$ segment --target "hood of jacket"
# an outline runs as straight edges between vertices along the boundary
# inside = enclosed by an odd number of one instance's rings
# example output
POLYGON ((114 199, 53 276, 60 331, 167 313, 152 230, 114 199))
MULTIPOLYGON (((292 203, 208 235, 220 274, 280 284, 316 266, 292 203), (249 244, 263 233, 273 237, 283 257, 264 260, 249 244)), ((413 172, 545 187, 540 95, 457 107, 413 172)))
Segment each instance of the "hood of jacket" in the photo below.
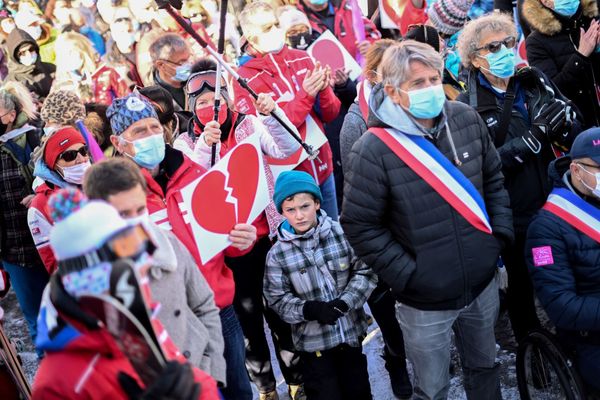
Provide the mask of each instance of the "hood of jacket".
POLYGON ((18 48, 25 44, 30 44, 33 46, 39 57, 39 47, 35 40, 25 31, 15 28, 8 36, 6 40, 6 47, 9 58, 11 60, 14 62, 19 63, 17 56, 17 52, 18 48))
POLYGON ((153 262, 151 269, 151 274, 154 278, 159 279, 163 270, 170 272, 177 270, 177 257, 169 239, 168 233, 152 222, 149 222, 144 225, 150 235, 156 246, 156 250, 152 256, 153 262))
POLYGON ((33 175, 43 180, 47 183, 50 183, 58 187, 63 188, 70 186, 58 173, 50 169, 48 165, 44 162, 43 157, 40 157, 35 163, 33 175))
POLYGON ((329 234, 332 228, 331 221, 324 210, 320 210, 317 215, 318 222, 316 226, 303 234, 297 234, 287 220, 284 220, 279 226, 277 232, 279 241, 298 244, 303 243, 298 247, 307 248, 312 248, 312 244, 315 244, 319 242, 321 238, 326 238, 329 234))
POLYGON ((569 167, 572 159, 568 156, 563 156, 551 162, 548 167, 548 178, 552 184, 554 188, 568 188, 570 189, 564 179, 565 174, 569 171, 569 167))
POLYGON ((583 16, 590 18, 598 16, 598 5, 596 0, 581 0, 581 7, 577 14, 569 19, 560 17, 550 9, 544 6, 540 0, 524 0, 522 8, 523 16, 533 29, 543 34, 550 36, 556 35, 564 29, 567 22, 573 19, 577 19, 583 16))

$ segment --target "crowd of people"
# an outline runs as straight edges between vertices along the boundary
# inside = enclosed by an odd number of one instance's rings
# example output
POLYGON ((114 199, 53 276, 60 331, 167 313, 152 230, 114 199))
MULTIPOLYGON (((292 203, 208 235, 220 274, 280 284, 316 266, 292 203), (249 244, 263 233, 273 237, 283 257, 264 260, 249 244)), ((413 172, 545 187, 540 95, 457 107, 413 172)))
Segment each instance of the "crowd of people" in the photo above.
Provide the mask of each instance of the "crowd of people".
MULTIPOLYGON (((363 344, 371 314, 383 337, 382 355, 393 395, 401 399, 445 399, 450 386, 451 343, 458 349, 467 399, 502 399, 494 328, 501 308, 506 308, 517 344, 541 326, 537 297, 590 392, 600 391, 600 19, 598 0, 478 0, 408 0, 398 9, 392 0, 369 1, 362 10, 356 0, 285 0, 233 1, 225 11, 216 0, 174 1, 170 2, 210 48, 223 54, 218 61, 164 10, 167 0, 12 0, 0 2, 0 165, 0 272, 9 276, 41 363, 33 383, 33 399, 132 399, 153 398, 251 400, 254 384, 261 400, 279 399, 272 360, 276 358, 292 400, 373 399, 363 344), (206 261, 201 255, 183 190, 255 136, 264 160, 267 204, 254 221, 240 221, 225 228, 228 246, 206 261), (150 320, 167 362, 149 379, 107 324, 82 305, 82 293, 105 293, 111 272, 125 263, 136 272, 150 320), (309 55, 310 46, 329 30, 363 71, 352 80, 349 65, 337 69, 309 55), (306 154, 294 134, 314 144, 315 154, 306 154), (219 63, 227 63, 246 83, 234 79, 219 63), (265 322, 269 329, 275 354, 271 355, 265 322)), ((194 206, 212 210, 209 193, 200 193, 194 206)), ((237 200, 253 201, 255 193, 235 193, 237 200)))

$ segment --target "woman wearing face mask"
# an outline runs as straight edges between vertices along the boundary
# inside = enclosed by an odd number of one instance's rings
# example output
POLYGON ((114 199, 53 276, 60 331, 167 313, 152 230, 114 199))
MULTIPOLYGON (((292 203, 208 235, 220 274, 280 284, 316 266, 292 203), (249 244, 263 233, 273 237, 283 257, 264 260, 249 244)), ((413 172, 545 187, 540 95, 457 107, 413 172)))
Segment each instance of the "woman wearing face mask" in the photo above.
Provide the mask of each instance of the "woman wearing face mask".
POLYGON ((458 41, 458 49, 463 65, 470 70, 467 93, 460 95, 458 100, 468 104, 475 108, 487 125, 501 159, 505 186, 510 196, 515 235, 515 243, 503 249, 502 258, 508 273, 507 308, 516 339, 520 341, 528 331, 539 326, 535 310, 533 291, 527 272, 524 256, 525 235, 532 216, 544 203, 550 189, 547 176, 548 165, 559 151, 568 151, 575 137, 581 130, 580 115, 570 101, 564 97, 545 74, 535 68, 527 67, 515 72, 515 56, 513 51, 516 41, 516 28, 511 17, 503 14, 493 13, 467 23, 458 41))
POLYGON ((575 103, 583 115, 586 127, 600 126, 600 29, 598 5, 597 0, 523 0, 523 16, 533 30, 526 40, 527 56, 530 65, 537 67, 549 77, 563 93, 575 103))
POLYGON ((31 233, 36 242, 37 249, 47 270, 51 274, 56 270, 57 264, 55 257, 46 240, 35 240, 37 238, 47 237, 54 222, 48 213, 47 203, 51 195, 62 188, 73 186, 81 187, 85 171, 91 164, 87 145, 81 133, 72 127, 64 127, 54 132, 46 141, 42 150, 42 156, 35 164, 34 175, 42 179, 44 183, 36 188, 34 197, 28 212, 27 217, 31 233))
POLYGON ((60 35, 57 40, 55 49, 57 54, 57 67, 53 90, 61 89, 75 91, 84 102, 94 102, 109 105, 116 98, 126 95, 129 91, 127 84, 118 72, 101 61, 99 56, 92 44, 85 36, 75 32, 68 32, 60 35))
POLYGON ((5 81, 17 81, 22 83, 33 93, 37 96, 40 102, 48 95, 54 79, 56 68, 53 64, 42 62, 39 56, 39 48, 35 40, 25 31, 15 28, 8 36, 6 43, 6 50, 8 54, 8 74, 5 81))
POLYGON ((41 131, 30 125, 30 121, 36 118, 35 107, 30 92, 22 84, 15 82, 7 82, 0 87, 0 172, 0 218, 2 222, 0 226, 2 266, 10 275, 12 285, 27 322, 30 334, 34 343, 37 332, 37 317, 43 290, 48 280, 48 274, 39 256, 35 250, 35 245, 27 225, 27 209, 33 197, 31 186, 33 179, 30 163, 30 154, 39 143, 41 131))

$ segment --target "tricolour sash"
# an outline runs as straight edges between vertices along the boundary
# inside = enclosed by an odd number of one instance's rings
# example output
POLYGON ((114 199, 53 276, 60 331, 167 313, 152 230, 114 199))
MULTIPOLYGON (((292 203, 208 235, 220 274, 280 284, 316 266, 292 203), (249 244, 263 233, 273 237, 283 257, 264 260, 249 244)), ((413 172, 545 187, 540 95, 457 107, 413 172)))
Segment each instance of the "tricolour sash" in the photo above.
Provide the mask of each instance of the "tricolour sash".
POLYGON ((474 186, 464 175, 461 171, 457 168, 431 143, 421 136, 405 134, 399 131, 381 128, 371 128, 370 131, 381 140, 414 172, 425 181, 462 216, 477 229, 488 234, 492 233, 491 227, 483 198, 474 186))
POLYGON ((370 95, 372 90, 370 83, 366 79, 358 83, 357 92, 358 104, 362 115, 366 123, 368 118, 368 114, 369 108, 368 104, 370 95))
POLYGON ((600 210, 590 204, 569 190, 563 188, 559 188, 553 190, 550 194, 545 205, 542 208, 557 216, 575 228, 600 243, 600 210))

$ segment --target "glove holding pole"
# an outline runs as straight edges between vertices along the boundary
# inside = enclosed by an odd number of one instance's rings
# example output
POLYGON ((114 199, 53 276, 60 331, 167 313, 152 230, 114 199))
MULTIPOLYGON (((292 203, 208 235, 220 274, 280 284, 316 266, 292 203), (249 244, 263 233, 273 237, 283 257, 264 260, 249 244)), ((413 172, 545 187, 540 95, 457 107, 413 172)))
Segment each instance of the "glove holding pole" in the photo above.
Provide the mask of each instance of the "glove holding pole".
MULTIPOLYGON (((175 20, 179 26, 183 29, 202 47, 237 81, 239 85, 249 93, 254 99, 258 99, 258 94, 248 85, 247 81, 238 74, 230 65, 225 62, 219 53, 207 45, 206 41, 200 37, 193 28, 174 8, 181 7, 181 0, 155 0, 158 7, 168 12, 175 20)), ((303 148, 308 154, 310 159, 315 159, 318 154, 318 150, 314 150, 312 146, 303 141, 297 129, 288 119, 281 108, 277 107, 271 112, 271 116, 280 123, 285 130, 290 133, 295 140, 298 141, 303 148)))

